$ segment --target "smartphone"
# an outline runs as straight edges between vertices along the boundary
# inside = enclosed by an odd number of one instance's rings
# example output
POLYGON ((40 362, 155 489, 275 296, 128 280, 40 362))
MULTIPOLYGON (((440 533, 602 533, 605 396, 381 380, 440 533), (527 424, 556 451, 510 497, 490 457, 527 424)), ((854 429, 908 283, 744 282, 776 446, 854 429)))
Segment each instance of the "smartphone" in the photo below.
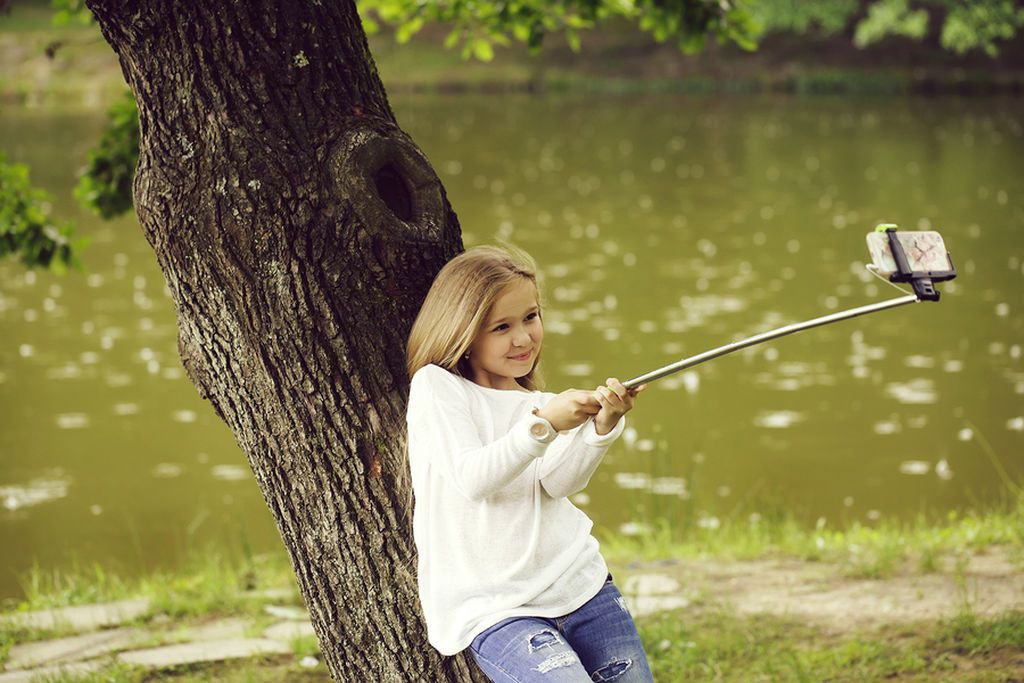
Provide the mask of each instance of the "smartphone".
MULTIPOLYGON (((921 277, 929 277, 935 280, 948 279, 955 275, 955 270, 940 233, 933 231, 896 231, 896 236, 906 256, 911 271, 921 277)), ((899 272, 891 247, 888 233, 875 231, 867 234, 867 245, 873 262, 880 274, 888 276, 899 272)))

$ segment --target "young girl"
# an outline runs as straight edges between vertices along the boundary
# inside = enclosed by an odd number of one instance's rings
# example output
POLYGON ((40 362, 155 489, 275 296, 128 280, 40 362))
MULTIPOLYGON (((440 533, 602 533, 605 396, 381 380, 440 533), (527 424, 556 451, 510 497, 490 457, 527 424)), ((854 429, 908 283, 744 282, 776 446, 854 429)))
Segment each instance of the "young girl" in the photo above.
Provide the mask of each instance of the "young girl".
POLYGON ((644 385, 628 391, 615 377, 593 391, 571 389, 556 395, 543 391, 537 368, 543 341, 542 311, 533 262, 525 253, 478 246, 459 255, 441 268, 410 332, 406 361, 411 380, 407 417, 409 457, 415 498, 413 527, 418 554, 418 588, 430 643, 444 655, 453 655, 468 647, 479 666, 493 681, 652 681, 650 670, 637 630, 591 533, 592 520, 567 498, 585 488, 607 450, 624 429, 625 417, 644 385))

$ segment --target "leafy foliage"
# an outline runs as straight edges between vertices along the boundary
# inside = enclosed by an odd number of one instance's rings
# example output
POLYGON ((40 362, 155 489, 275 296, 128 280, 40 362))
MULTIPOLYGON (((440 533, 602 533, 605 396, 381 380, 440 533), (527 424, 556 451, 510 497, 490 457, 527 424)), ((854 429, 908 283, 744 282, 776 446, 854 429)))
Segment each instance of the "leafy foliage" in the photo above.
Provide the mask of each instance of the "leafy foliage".
POLYGON ((72 240, 72 227, 70 223, 56 224, 48 218, 49 195, 45 192, 30 186, 28 168, 22 164, 8 164, 4 155, 0 154, 0 258, 10 254, 17 255, 22 263, 30 267, 41 266, 63 274, 69 266, 82 270, 79 254, 88 242, 87 238, 72 240))
POLYGON ((961 54, 975 48, 980 48, 992 58, 998 54, 997 40, 1009 41, 1014 37, 1019 29, 1024 29, 1024 7, 1019 7, 1011 0, 976 0, 970 3, 958 3, 952 4, 941 34, 941 43, 945 48, 961 54))
POLYGON ((746 9, 736 0, 567 0, 555 3, 544 0, 509 0, 502 2, 474 2, 467 0, 431 3, 420 0, 362 0, 359 6, 364 28, 370 35, 380 30, 378 20, 396 27, 396 41, 404 44, 428 22, 449 23, 452 27, 444 43, 449 50, 461 43, 461 57, 488 61, 494 58, 493 45, 507 46, 514 39, 526 45, 531 54, 538 53, 546 34, 564 33, 567 44, 575 53, 580 50, 581 42, 579 32, 615 17, 625 18, 651 34, 660 43, 674 38, 682 50, 689 53, 700 49, 710 34, 722 43, 731 41, 746 49, 754 49, 757 29, 746 9))
POLYGON ((131 183, 138 162, 139 128, 137 107, 131 92, 126 90, 122 98, 107 110, 108 123, 97 146, 90 150, 86 167, 80 175, 74 194, 81 204, 106 219, 113 218, 132 209, 131 183))
MULTIPOLYGON (((709 33, 752 50, 760 31, 833 34, 852 28, 856 45, 863 48, 894 34, 919 40, 926 36, 930 12, 944 15, 940 39, 943 47, 960 55, 977 48, 995 58, 999 43, 1012 40, 1024 26, 1024 9, 1015 0, 916 0, 912 9, 907 0, 876 0, 867 3, 856 0, 723 0, 569 0, 553 3, 546 0, 471 1, 427 2, 423 0, 360 0, 359 7, 365 31, 370 35, 380 30, 379 20, 396 27, 396 41, 404 44, 430 20, 453 25, 445 45, 450 48, 462 41, 462 57, 491 61, 494 45, 509 45, 509 33, 536 54, 546 33, 563 33, 570 48, 579 53, 581 42, 579 32, 615 15, 626 18, 652 34, 660 42, 675 37, 685 52, 699 50, 709 33)), ((55 25, 87 25, 96 21, 82 0, 51 0, 55 25)))
POLYGON ((1000 43, 1013 40, 1024 27, 1024 7, 1013 0, 974 0, 967 2, 956 0, 917 0, 912 4, 907 0, 875 0, 866 4, 855 0, 818 0, 811 2, 796 0, 756 0, 750 7, 750 15, 767 33, 786 32, 801 34, 815 32, 828 35, 852 29, 855 45, 863 49, 890 36, 902 36, 917 40, 926 39, 932 15, 941 17, 941 46, 960 55, 977 48, 991 57, 998 56, 1000 43))
POLYGON ((54 26, 61 26, 72 25, 85 26, 95 23, 95 19, 91 12, 85 5, 84 0, 51 0, 51 7, 54 11, 54 15, 52 21, 54 26))
POLYGON ((826 35, 833 34, 843 30, 859 7, 858 0, 819 0, 812 2, 797 0, 761 0, 752 4, 751 11, 754 19, 768 32, 791 32, 803 35, 815 29, 826 35))
POLYGON ((928 24, 928 12, 922 9, 911 10, 907 0, 880 0, 869 7, 868 16, 857 25, 854 42, 859 47, 863 48, 889 35, 899 35, 919 40, 926 35, 928 24))

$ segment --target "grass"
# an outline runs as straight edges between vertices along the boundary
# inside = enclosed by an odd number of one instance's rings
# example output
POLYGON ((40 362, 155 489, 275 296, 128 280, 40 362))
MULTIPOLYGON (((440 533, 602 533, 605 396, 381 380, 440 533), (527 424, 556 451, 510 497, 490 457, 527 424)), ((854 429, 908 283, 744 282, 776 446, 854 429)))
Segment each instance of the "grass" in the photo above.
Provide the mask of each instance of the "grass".
POLYGON ((145 680, 146 670, 140 667, 116 663, 94 672, 77 674, 73 673, 65 673, 35 676, 31 683, 138 683, 145 680))
MULTIPOLYGON (((603 555, 613 564, 626 565, 637 560, 653 562, 670 558, 711 557, 724 560, 745 560, 776 557, 835 563, 845 567, 848 575, 860 578, 878 578, 906 569, 920 573, 954 569, 964 558, 994 546, 1008 547, 1014 560, 1024 565, 1024 494, 1016 494, 1016 498, 987 511, 950 512, 937 521, 923 514, 910 523, 882 520, 872 526, 856 522, 846 528, 829 528, 823 520, 809 527, 787 514, 734 517, 720 521, 717 527, 695 523, 692 510, 679 509, 680 518, 660 517, 648 523, 649 531, 636 536, 598 530, 603 555)), ((263 605, 273 601, 258 594, 264 589, 285 587, 297 598, 298 593, 290 565, 284 553, 258 557, 245 552, 232 555, 212 546, 194 551, 179 568, 127 579, 100 564, 74 564, 67 570, 47 570, 35 565, 21 580, 25 599, 0 606, 5 613, 22 612, 143 597, 151 599, 151 613, 178 618, 260 614, 263 605)))
POLYGON ((220 616, 258 613, 262 605, 272 601, 253 593, 262 589, 284 587, 291 588, 296 598, 298 594, 290 565, 283 554, 247 558, 240 563, 234 562, 218 553, 202 553, 183 571, 145 578, 140 585, 141 592, 151 597, 153 611, 175 617, 197 616, 214 614, 220 616))
POLYGON ((318 641, 315 636, 299 636, 291 640, 290 645, 294 654, 300 658, 310 656, 320 658, 320 651, 318 641))
POLYGON ((255 592, 269 588, 290 588, 297 593, 290 565, 284 555, 251 556, 243 553, 242 557, 229 555, 212 546, 192 552, 180 568, 156 572, 133 579, 123 578, 98 563, 84 565, 74 561, 69 569, 49 570, 34 566, 20 580, 25 597, 11 608, 9 603, 3 607, 9 612, 23 612, 144 597, 151 599, 153 612, 178 617, 242 614, 253 612, 255 592))
MULTIPOLYGON (((656 681, 769 681, 781 683, 813 681, 858 682, 894 679, 925 682, 1018 680, 1024 647, 1024 613, 1016 612, 985 620, 968 613, 949 620, 900 625, 840 635, 804 622, 773 616, 739 616, 727 611, 668 612, 636 620, 656 681)), ((150 681, 217 681, 261 683, 265 681, 329 681, 324 666, 304 670, 295 662, 306 655, 318 656, 315 639, 304 638, 292 643, 296 658, 270 657, 174 668, 154 672, 117 663, 91 674, 66 674, 36 679, 43 683, 140 683, 150 681)))
POLYGON ((837 636, 820 627, 778 617, 766 616, 740 617, 728 612, 711 611, 694 613, 668 612, 637 621, 655 680, 800 682, 807 681, 876 681, 894 678, 919 681, 1012 681, 1019 674, 1024 633, 1024 613, 1012 613, 987 621, 968 614, 949 621, 919 623, 837 636))
POLYGON ((673 517, 662 516, 645 521, 647 532, 634 536, 608 532, 599 533, 603 555, 610 561, 621 565, 636 561, 654 561, 666 558, 709 557, 732 560, 745 560, 772 557, 790 557, 808 561, 822 561, 841 565, 848 576, 856 578, 881 578, 905 570, 925 573, 960 567, 964 558, 993 546, 1007 546, 1012 562, 1024 567, 1024 493, 1008 493, 1005 501, 989 510, 958 512, 952 511, 940 518, 923 514, 910 522, 883 519, 873 525, 856 522, 844 528, 830 528, 822 518, 812 528, 796 520, 791 514, 735 516, 709 524, 698 523, 691 506, 678 508, 673 517))
POLYGON ((138 625, 150 622, 157 614, 170 619, 168 628, 155 635, 151 647, 174 641, 174 631, 219 617, 244 616, 252 620, 255 628, 269 625, 270 621, 263 612, 264 605, 286 603, 301 605, 290 564, 284 555, 253 556, 246 554, 231 556, 211 546, 193 552, 179 569, 161 571, 132 579, 124 578, 97 563, 86 565, 75 563, 66 570, 44 570, 36 565, 20 579, 25 598, 14 605, 8 602, 0 613, 0 664, 5 662, 13 645, 68 636, 74 633, 70 627, 40 629, 21 626, 10 618, 26 612, 145 597, 150 600, 149 610, 132 623, 138 625), (287 598, 262 595, 264 589, 286 589, 287 598))
MULTIPOLYGON (((952 619, 839 633, 809 622, 768 615, 741 615, 713 601, 699 601, 685 611, 664 612, 636 620, 657 680, 728 681, 872 681, 893 678, 916 681, 1011 681, 1024 663, 1024 613, 1014 611, 986 619, 971 612, 964 581, 962 614, 952 619)), ((823 523, 808 527, 785 515, 722 522, 717 528, 695 524, 654 525, 654 532, 640 537, 605 534, 602 549, 610 563, 697 556, 728 560, 784 555, 810 561, 839 562, 857 576, 875 577, 904 568, 918 573, 953 569, 963 575, 966 556, 997 545, 1020 549, 1024 535, 1024 502, 1019 494, 1016 501, 994 510, 951 514, 931 525, 924 516, 911 523, 882 522, 873 527, 855 524, 845 529, 830 529, 823 523)), ((144 596, 152 601, 151 611, 139 620, 154 630, 151 646, 176 641, 185 627, 223 616, 244 616, 252 621, 248 635, 257 635, 271 622, 262 606, 282 601, 260 594, 261 589, 286 587, 294 593, 294 579, 285 556, 254 557, 246 553, 230 555, 208 546, 175 571, 165 571, 129 580, 97 565, 79 566, 61 573, 34 568, 23 580, 26 598, 13 608, 15 612, 144 596), (152 619, 158 614, 167 615, 161 623, 152 619)), ((306 670, 297 663, 305 656, 320 657, 315 637, 298 637, 289 642, 293 654, 153 671, 116 664, 90 674, 67 674, 39 679, 48 683, 178 681, 328 681, 324 664, 306 670)), ((56 635, 52 632, 17 630, 1 618, 0 663, 14 643, 56 635)))
POLYGON ((45 569, 36 564, 25 574, 21 577, 19 582, 26 597, 17 607, 18 611, 32 611, 50 608, 109 601, 123 598, 131 592, 129 584, 101 564, 97 563, 82 566, 77 559, 73 559, 68 570, 45 569))
POLYGON ((205 681, 231 683, 278 683, 282 681, 295 682, 327 682, 331 680, 325 669, 304 669, 280 657, 267 657, 192 666, 183 666, 154 671, 141 667, 115 663, 91 673, 77 674, 70 672, 34 678, 32 683, 148 683, 154 681, 168 681, 193 682, 205 681))
POLYGON ((968 612, 960 615, 949 622, 945 622, 940 630, 933 636, 932 643, 936 647, 969 656, 989 654, 1004 649, 1012 650, 1018 653, 1024 653, 1024 613, 1019 612, 1009 613, 990 620, 981 620, 975 615, 968 612))

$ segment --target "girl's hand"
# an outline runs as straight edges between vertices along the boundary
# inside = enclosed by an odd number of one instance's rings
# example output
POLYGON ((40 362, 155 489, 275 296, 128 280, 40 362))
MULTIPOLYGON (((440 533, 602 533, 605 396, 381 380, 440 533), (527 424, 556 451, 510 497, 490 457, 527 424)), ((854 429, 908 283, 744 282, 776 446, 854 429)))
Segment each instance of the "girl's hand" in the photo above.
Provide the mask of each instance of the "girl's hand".
POLYGON ((635 404, 635 397, 645 389, 647 385, 642 384, 635 388, 627 389, 617 378, 608 378, 605 385, 600 386, 595 390, 594 395, 601 407, 595 418, 595 426, 597 434, 602 435, 609 433, 623 415, 632 409, 635 404))
POLYGON ((597 414, 601 407, 591 391, 568 389, 555 396, 541 409, 534 413, 549 421, 554 429, 558 431, 565 431, 575 428, 587 420, 591 416, 597 414))

